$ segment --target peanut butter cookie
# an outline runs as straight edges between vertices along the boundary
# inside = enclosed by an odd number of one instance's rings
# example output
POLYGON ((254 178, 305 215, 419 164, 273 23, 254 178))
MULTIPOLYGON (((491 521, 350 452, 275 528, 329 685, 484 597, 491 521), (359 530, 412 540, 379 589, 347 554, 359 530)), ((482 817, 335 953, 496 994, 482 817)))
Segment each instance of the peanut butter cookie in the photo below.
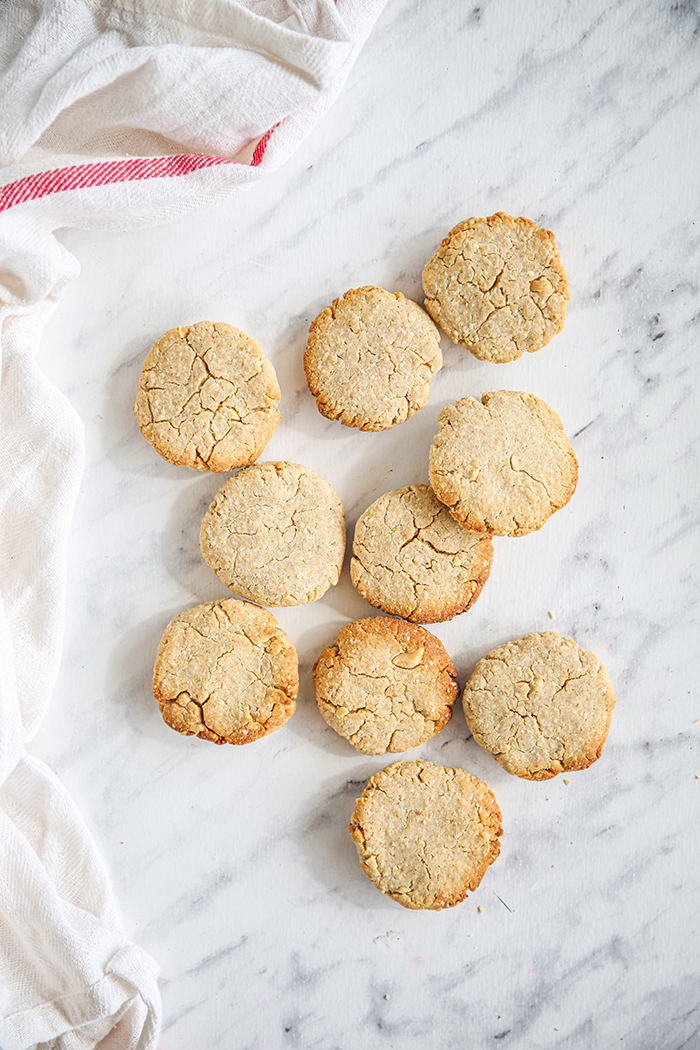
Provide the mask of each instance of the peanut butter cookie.
POLYGON ((133 409, 142 435, 168 463, 206 471, 225 472, 255 462, 282 419, 278 410, 280 392, 274 368, 254 341, 234 327, 224 323, 202 322, 170 330, 157 341, 147 355, 140 378, 140 388, 133 409))
POLYGON ((490 573, 494 547, 488 536, 469 532, 455 521, 446 507, 427 485, 413 485, 384 494, 364 511, 356 523, 350 577, 359 594, 374 607, 416 623, 430 623, 446 621, 468 609, 477 599, 490 573))
POLYGON ((265 462, 244 468, 224 483, 203 519, 200 534, 200 546, 205 561, 226 586, 245 599, 269 606, 293 606, 314 601, 339 580, 345 549, 344 508, 337 494, 324 479, 304 466, 286 462, 265 462))
POLYGON ((501 814, 492 792, 483 782, 461 770, 421 760, 391 764, 372 777, 357 804, 349 826, 363 872, 378 889, 405 908, 438 910, 456 905, 478 887, 489 865, 495 861, 500 852, 501 814))
POLYGON ((594 653, 580 650, 575 642, 553 632, 525 636, 495 649, 477 663, 463 694, 463 704, 466 721, 476 742, 491 754, 507 772, 529 780, 545 780, 564 772, 585 769, 599 758, 608 732, 615 696, 604 667, 594 653))
POLYGON ((530 394, 516 391, 484 393, 480 402, 472 397, 458 400, 455 405, 445 407, 438 416, 439 431, 430 450, 429 477, 434 493, 449 509, 453 517, 468 530, 496 535, 521 536, 540 528, 549 517, 568 502, 575 490, 578 474, 577 462, 558 416, 546 403, 530 394))
POLYGON ((380 288, 370 286, 348 291, 322 312, 311 324, 304 359, 304 367, 310 392, 317 398, 317 406, 322 415, 365 431, 384 430, 404 421, 424 406, 428 399, 430 380, 442 363, 438 331, 425 312, 416 304, 399 293, 390 293, 380 288))
POLYGON ((404 751, 429 739, 442 729, 451 717, 452 707, 459 693, 455 667, 438 639, 422 628, 389 617, 375 617, 352 622, 342 629, 334 643, 323 651, 314 665, 313 678, 319 710, 329 725, 361 752, 372 755, 404 751))
POLYGON ((218 744, 244 744, 258 739, 282 726, 294 712, 298 686, 297 655, 288 637, 280 630, 274 617, 267 611, 249 603, 229 599, 207 603, 184 611, 174 618, 166 629, 158 648, 153 680, 153 691, 165 723, 184 735, 195 735, 218 744))
POLYGON ((455 225, 422 271, 426 310, 454 342, 464 345, 475 357, 488 362, 507 362, 519 358, 524 351, 533 352, 541 348, 562 329, 569 295, 567 279, 552 233, 521 217, 515 218, 500 212, 488 218, 473 218, 455 225))

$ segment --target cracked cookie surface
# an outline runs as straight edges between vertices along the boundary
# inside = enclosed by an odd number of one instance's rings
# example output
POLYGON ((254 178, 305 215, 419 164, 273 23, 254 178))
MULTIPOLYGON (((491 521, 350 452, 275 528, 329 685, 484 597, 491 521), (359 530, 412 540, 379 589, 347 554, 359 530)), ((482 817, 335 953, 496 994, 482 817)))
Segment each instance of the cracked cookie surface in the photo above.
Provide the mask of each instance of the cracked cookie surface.
POLYGON ((218 744, 243 744, 254 741, 282 726, 294 712, 298 686, 298 665, 296 651, 270 612, 248 603, 229 599, 206 603, 179 613, 167 627, 159 644, 153 678, 153 691, 165 723, 183 735, 195 735, 218 744))
POLYGON ((487 218, 471 218, 453 228, 422 271, 426 310, 454 342, 461 344, 480 360, 502 363, 517 359, 525 352, 534 352, 548 343, 563 327, 569 294, 567 278, 552 233, 524 218, 498 213, 487 218))
POLYGON ((429 477, 435 494, 449 509, 453 517, 468 530, 496 535, 521 536, 540 528, 549 517, 568 502, 575 490, 578 474, 577 462, 558 416, 546 403, 530 394, 516 391, 499 391, 483 394, 481 402, 474 398, 459 399, 456 404, 445 407, 438 416, 439 431, 430 450, 429 477))
POLYGON ((134 413, 142 435, 168 463, 205 471, 226 472, 254 462, 274 433, 281 419, 279 411, 280 391, 273 366, 254 341, 234 327, 224 323, 200 322, 191 326, 182 326, 166 332, 149 351, 142 369, 134 413))
POLYGON ((351 579, 359 594, 374 607, 416 623, 444 622, 465 611, 476 601, 490 573, 494 547, 488 536, 469 532, 456 522, 445 505, 438 500, 428 485, 413 485, 384 494, 363 512, 355 526, 351 567, 351 579))
POLYGON ((495 649, 477 663, 463 694, 463 704, 466 721, 476 742, 493 756, 508 773, 530 780, 545 780, 563 772, 585 769, 599 758, 606 738, 616 698, 605 669, 595 653, 580 650, 575 642, 554 632, 526 636, 495 649))
POLYGON ((372 777, 357 804, 348 830, 355 843, 363 872, 378 889, 405 908, 438 910, 457 904, 479 885, 489 865, 495 861, 500 852, 501 814, 493 794, 485 783, 461 770, 421 760, 411 762, 398 762, 385 768, 372 777))
POLYGON ((428 399, 430 380, 442 363, 438 331, 426 313, 416 304, 399 293, 390 293, 380 288, 370 286, 348 291, 323 311, 311 324, 304 357, 304 368, 310 392, 316 397, 318 410, 326 417, 366 431, 384 430, 404 421, 424 406, 428 399))
POLYGON ((303 466, 286 462, 265 462, 244 468, 223 484, 203 519, 200 534, 200 546, 205 561, 226 586, 245 599, 269 606, 292 606, 314 601, 339 580, 345 547, 344 507, 333 488, 316 473, 303 466))
POLYGON ((341 630, 335 642, 322 652, 313 668, 313 678, 319 710, 327 723, 359 751, 372 755, 404 751, 429 739, 442 729, 451 718, 452 707, 459 693, 456 669, 440 641, 423 628, 387 617, 375 617, 351 622, 341 630))

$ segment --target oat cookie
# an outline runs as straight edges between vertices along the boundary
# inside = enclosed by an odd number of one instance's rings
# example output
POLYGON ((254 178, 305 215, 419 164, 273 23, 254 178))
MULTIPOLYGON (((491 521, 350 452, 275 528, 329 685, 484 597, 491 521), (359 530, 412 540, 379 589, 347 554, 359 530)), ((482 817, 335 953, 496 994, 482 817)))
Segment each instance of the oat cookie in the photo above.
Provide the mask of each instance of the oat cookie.
POLYGON ((174 618, 166 629, 158 648, 153 680, 153 692, 164 720, 170 727, 185 735, 195 735, 218 744, 244 744, 258 739, 282 726, 294 712, 298 686, 298 664, 295 649, 270 612, 248 603, 230 599, 211 602, 186 610, 174 618))
POLYGON ((422 271, 426 310, 454 342, 464 345, 478 359, 491 362, 507 362, 519 358, 524 351, 533 352, 541 348, 562 329, 569 295, 567 279, 552 233, 525 219, 498 213, 488 218, 472 218, 455 226, 422 271))
POLYGON ((444 622, 468 609, 477 599, 491 570, 493 547, 490 537, 469 532, 459 525, 427 485, 413 485, 383 494, 359 518, 355 528, 351 569, 352 582, 361 596, 376 608, 416 623, 444 622))
POLYGON ((357 804, 348 829, 355 843, 363 872, 378 889, 406 908, 439 910, 457 904, 478 887, 488 867, 500 853, 501 813, 492 793, 486 784, 462 770, 418 760, 392 764, 372 777, 357 804))
POLYGON ((390 293, 378 287, 365 287, 349 291, 322 312, 311 324, 304 359, 304 367, 310 392, 316 397, 318 410, 329 419, 339 419, 345 425, 367 431, 384 430, 404 421, 424 406, 428 399, 430 380, 442 363, 438 331, 426 313, 416 304, 399 293, 390 293))
POLYGON ((521 536, 540 528, 552 513, 565 505, 575 490, 578 473, 577 462, 558 416, 546 403, 530 394, 516 391, 498 391, 483 394, 481 402, 471 397, 461 399, 441 411, 438 417, 439 431, 430 450, 429 477, 436 496, 447 505, 453 517, 468 530, 496 535, 521 536))
POLYGON ((133 409, 142 434, 162 457, 170 463, 206 471, 226 472, 256 461, 282 419, 278 410, 280 392, 274 368, 254 341, 229 324, 206 322, 171 329, 158 340, 147 355, 140 378, 140 388, 133 409))
POLYGON ((423 628, 387 617, 375 617, 352 622, 342 629, 335 642, 323 651, 314 665, 313 678, 319 710, 329 725, 361 752, 372 755, 404 751, 429 739, 442 729, 451 718, 452 707, 459 693, 454 665, 439 640, 423 628))
POLYGON ((477 663, 463 694, 465 718, 475 740, 496 759, 507 772, 529 780, 546 780, 562 772, 585 769, 599 758, 608 732, 615 696, 604 667, 594 653, 580 650, 575 642, 553 632, 525 636, 495 649, 477 663))
POLYGON ((271 606, 292 606, 314 601, 339 580, 345 545, 344 508, 337 494, 324 479, 304 466, 286 462, 263 462, 243 469, 224 483, 203 519, 200 535, 200 546, 205 561, 226 586, 248 600, 271 606))

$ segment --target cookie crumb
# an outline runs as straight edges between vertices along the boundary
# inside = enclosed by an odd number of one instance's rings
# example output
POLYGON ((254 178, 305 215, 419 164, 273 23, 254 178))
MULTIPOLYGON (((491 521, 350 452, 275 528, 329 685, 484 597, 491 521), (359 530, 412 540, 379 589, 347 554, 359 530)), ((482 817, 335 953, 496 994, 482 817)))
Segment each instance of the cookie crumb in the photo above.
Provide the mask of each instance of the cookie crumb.
POLYGON ((484 911, 484 910, 483 906, 479 906, 477 910, 478 910, 479 913, 483 913, 484 911))
POLYGON ((384 997, 385 1000, 388 1001, 389 1001, 389 997, 390 998, 388 994, 387 993, 384 997))
POLYGON ((572 782, 570 781, 572 780, 564 779, 564 784, 568 786, 570 786, 572 782))
POLYGON ((554 612, 550 610, 548 613, 548 615, 550 619, 554 619, 555 617, 555 616, 554 612))

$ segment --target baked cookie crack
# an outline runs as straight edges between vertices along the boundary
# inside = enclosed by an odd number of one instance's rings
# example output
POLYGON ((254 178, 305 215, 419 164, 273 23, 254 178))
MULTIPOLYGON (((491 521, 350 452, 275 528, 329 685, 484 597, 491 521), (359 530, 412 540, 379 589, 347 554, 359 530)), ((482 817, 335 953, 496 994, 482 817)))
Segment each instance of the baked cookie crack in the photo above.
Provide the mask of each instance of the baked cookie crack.
POLYGON ((576 643, 552 632, 525 637, 498 648, 477 663, 463 694, 463 705, 467 724, 475 740, 495 757, 508 772, 529 779, 547 779, 561 772, 586 768, 599 757, 607 734, 615 699, 607 674, 595 654, 577 649, 576 643))
POLYGON ((479 597, 490 570, 494 550, 487 537, 468 532, 458 524, 448 507, 439 501, 429 486, 414 485, 387 493, 374 502, 356 522, 351 563, 351 579, 360 594, 373 605, 388 613, 419 623, 445 621, 466 610, 479 597))
POLYGON ((462 344, 481 360, 499 362, 515 361, 524 351, 533 352, 541 348, 563 327, 569 294, 567 280, 552 233, 525 219, 498 213, 486 219, 473 218, 454 226, 422 271, 426 310, 453 341, 462 344))
POLYGON ((356 621, 341 631, 335 643, 325 649, 314 664, 313 677, 319 711, 330 726, 364 754, 381 754, 388 750, 403 750, 430 738, 446 724, 458 692, 455 669, 438 640, 423 629, 392 619, 382 617, 356 621))
POLYGON ((140 430, 162 457, 172 463, 204 470, 227 471, 249 464, 256 459, 278 425, 280 393, 273 367, 254 341, 232 326, 221 323, 202 322, 192 326, 172 329, 153 345, 144 364, 134 411, 140 430))
POLYGON ((399 293, 390 293, 374 286, 351 290, 318 315, 310 327, 304 358, 304 368, 310 392, 316 397, 318 410, 328 418, 340 420, 344 425, 370 431, 386 429, 405 420, 422 407, 428 399, 430 378, 441 366, 442 360, 437 329, 422 309, 399 293))
POLYGON ((198 606, 180 614, 168 625, 159 646, 153 678, 153 691, 166 724, 186 735, 196 735, 216 743, 243 744, 257 739, 283 725, 293 712, 298 688, 298 670, 296 654, 287 636, 280 630, 270 613, 256 606, 231 600, 198 606))

